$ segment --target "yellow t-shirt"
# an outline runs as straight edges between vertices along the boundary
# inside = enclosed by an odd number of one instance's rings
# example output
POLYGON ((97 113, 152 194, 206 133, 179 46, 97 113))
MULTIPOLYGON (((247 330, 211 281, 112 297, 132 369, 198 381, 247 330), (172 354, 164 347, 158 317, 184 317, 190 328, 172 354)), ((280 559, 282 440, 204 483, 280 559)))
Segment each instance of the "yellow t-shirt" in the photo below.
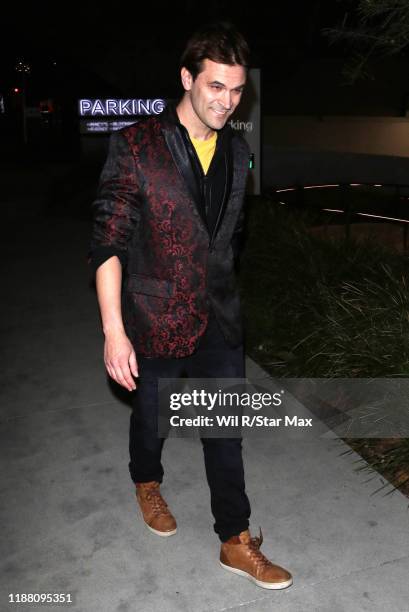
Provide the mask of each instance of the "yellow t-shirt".
POLYGON ((207 174, 207 172, 214 154, 216 147, 217 133, 215 130, 213 134, 209 139, 205 140, 200 140, 190 137, 200 161, 205 174, 207 174))

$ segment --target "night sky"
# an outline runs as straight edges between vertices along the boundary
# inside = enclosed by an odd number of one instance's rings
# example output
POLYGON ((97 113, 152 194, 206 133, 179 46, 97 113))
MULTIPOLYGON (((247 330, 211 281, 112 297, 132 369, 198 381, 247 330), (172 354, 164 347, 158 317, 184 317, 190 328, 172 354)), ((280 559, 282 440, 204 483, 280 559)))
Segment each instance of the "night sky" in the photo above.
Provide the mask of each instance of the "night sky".
POLYGON ((122 96, 127 97, 177 97, 181 92, 178 70, 178 59, 190 34, 197 26, 214 19, 228 19, 234 22, 249 40, 253 54, 253 65, 262 69, 265 108, 272 113, 353 113, 355 103, 360 113, 398 113, 406 94, 401 75, 406 69, 406 62, 393 61, 393 68, 380 62, 381 80, 387 75, 388 83, 369 82, 346 87, 341 73, 348 51, 344 45, 330 45, 321 29, 340 25, 345 14, 357 2, 317 0, 271 4, 255 1, 238 3, 214 1, 199 4, 189 0, 164 4, 144 3, 112 3, 110 9, 96 4, 32 4, 22 10, 8 8, 2 16, 3 29, 12 34, 1 55, 1 90, 5 91, 19 84, 19 78, 14 69, 16 62, 22 59, 30 64, 31 70, 27 89, 30 103, 35 105, 38 99, 52 97, 62 100, 74 100, 80 97, 122 96))

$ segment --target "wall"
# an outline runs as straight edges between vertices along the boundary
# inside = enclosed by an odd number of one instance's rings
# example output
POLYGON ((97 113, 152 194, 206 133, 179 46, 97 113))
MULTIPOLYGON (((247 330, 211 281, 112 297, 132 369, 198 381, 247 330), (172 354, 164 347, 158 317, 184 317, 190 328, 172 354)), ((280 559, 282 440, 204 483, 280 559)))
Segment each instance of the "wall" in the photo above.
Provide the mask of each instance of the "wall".
POLYGON ((409 157, 409 117, 372 117, 326 116, 322 118, 317 118, 309 116, 266 116, 263 120, 263 130, 264 144, 275 147, 294 147, 298 149, 318 150, 409 157))
POLYGON ((397 184, 405 185, 409 184, 409 117, 372 117, 326 116, 321 119, 308 116, 266 116, 263 121, 263 174, 262 183, 264 191, 276 186, 282 186, 347 182, 365 182, 397 184))

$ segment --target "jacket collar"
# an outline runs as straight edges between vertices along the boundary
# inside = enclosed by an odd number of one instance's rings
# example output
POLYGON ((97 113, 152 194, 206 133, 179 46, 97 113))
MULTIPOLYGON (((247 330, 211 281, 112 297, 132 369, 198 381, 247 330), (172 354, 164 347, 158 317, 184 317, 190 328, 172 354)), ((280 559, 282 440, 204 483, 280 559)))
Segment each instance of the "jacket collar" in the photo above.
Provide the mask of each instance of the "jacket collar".
MULTIPOLYGON (((183 130, 187 134, 188 132, 185 126, 180 121, 176 109, 179 102, 180 101, 172 99, 167 101, 167 105, 160 115, 158 116, 162 125, 162 129, 170 130, 175 129, 183 130)), ((229 142, 233 135, 233 130, 227 122, 218 132, 218 142, 229 142)))
MULTIPOLYGON (((160 119, 161 127, 165 140, 177 168, 189 190, 195 204, 195 211, 207 233, 208 231, 204 208, 202 205, 200 187, 191 160, 187 147, 186 141, 190 142, 187 129, 181 124, 176 111, 177 101, 170 100, 164 110, 158 117, 160 119)), ((216 224, 209 242, 212 243, 219 228, 228 199, 230 191, 233 171, 232 164, 232 157, 230 149, 230 143, 233 133, 231 126, 227 124, 218 132, 217 147, 223 147, 223 153, 225 168, 225 181, 224 194, 216 224)))

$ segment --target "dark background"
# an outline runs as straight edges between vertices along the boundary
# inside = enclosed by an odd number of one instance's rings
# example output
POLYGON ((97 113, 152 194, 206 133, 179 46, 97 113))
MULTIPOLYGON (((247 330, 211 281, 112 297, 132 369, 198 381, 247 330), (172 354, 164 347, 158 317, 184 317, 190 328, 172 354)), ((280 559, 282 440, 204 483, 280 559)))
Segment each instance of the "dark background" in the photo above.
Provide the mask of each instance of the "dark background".
POLYGON ((12 87, 22 87, 22 77, 15 72, 16 61, 22 60, 30 64, 31 72, 25 83, 27 106, 35 106, 41 99, 51 98, 68 113, 76 114, 76 100, 80 97, 126 96, 133 97, 177 97, 180 93, 178 61, 189 35, 198 26, 212 19, 229 19, 237 25, 249 40, 253 53, 253 65, 263 70, 263 104, 265 114, 404 114, 408 90, 406 57, 397 57, 372 62, 370 78, 352 85, 346 83, 341 73, 349 52, 345 43, 330 45, 327 37, 322 32, 323 28, 340 26, 347 12, 349 23, 356 21, 353 8, 356 2, 315 0, 271 4, 256 1, 239 3, 216 1, 198 4, 189 0, 164 4, 142 3, 119 3, 109 7, 91 3, 53 5, 41 3, 6 9, 2 16, 2 30, 8 34, 8 39, 3 39, 0 61, 0 92, 7 98, 12 97, 12 87))

